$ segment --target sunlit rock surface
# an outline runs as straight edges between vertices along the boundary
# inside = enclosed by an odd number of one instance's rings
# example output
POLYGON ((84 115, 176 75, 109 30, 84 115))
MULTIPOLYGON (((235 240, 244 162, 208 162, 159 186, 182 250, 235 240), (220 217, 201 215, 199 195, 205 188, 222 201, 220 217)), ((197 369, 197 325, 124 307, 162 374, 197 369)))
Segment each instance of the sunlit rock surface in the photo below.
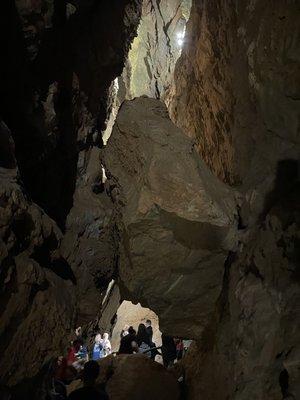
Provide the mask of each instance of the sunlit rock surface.
POLYGON ((128 60, 123 76, 127 88, 127 97, 132 98, 144 95, 156 98, 168 99, 172 87, 174 70, 176 62, 180 56, 184 40, 186 23, 189 18, 192 0, 170 0, 166 1, 154 0, 143 0, 142 14, 137 36, 134 40, 128 55, 128 60))
POLYGON ((176 66, 174 81, 175 93, 170 105, 172 119, 191 137, 196 139, 197 147, 202 158, 219 178, 231 184, 245 183, 252 185, 260 183, 260 190, 271 185, 267 176, 275 171, 277 160, 289 157, 299 157, 299 151, 295 154, 295 145, 299 146, 299 95, 300 91, 299 70, 299 23, 300 15, 298 2, 259 1, 243 1, 236 4, 222 0, 202 1, 194 0, 182 54, 176 66))
MULTIPOLYGON (((139 304, 133 304, 132 302, 124 300, 118 309, 116 317, 116 321, 111 338, 111 342, 113 351, 118 351, 120 344, 120 335, 125 325, 132 326, 137 330, 140 323, 144 323, 147 319, 151 320, 151 324, 153 331, 153 341, 157 346, 161 346, 161 333, 159 329, 159 319, 157 315, 151 310, 143 307, 139 304)), ((156 356, 156 360, 158 360, 158 356, 156 356)))
POLYGON ((190 337, 197 336, 212 314, 221 290, 225 262, 228 252, 236 246, 235 193, 216 179, 202 161, 194 148, 193 142, 184 135, 170 120, 165 105, 157 100, 143 97, 124 103, 120 111, 112 135, 106 148, 104 162, 109 177, 108 184, 112 187, 111 195, 122 215, 122 222, 120 226, 122 233, 121 255, 119 269, 120 279, 132 297, 142 301, 160 316, 163 329, 167 329, 170 333, 190 337))

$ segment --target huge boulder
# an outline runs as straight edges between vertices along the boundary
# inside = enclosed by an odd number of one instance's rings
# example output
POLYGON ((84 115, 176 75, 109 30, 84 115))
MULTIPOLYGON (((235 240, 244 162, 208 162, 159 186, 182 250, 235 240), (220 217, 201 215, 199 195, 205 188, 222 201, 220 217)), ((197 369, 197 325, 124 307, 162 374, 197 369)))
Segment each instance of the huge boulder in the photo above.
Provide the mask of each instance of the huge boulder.
POLYGON ((236 240, 236 197, 234 192, 216 179, 202 161, 194 148, 194 143, 181 132, 170 120, 165 105, 158 100, 142 97, 123 103, 117 118, 103 161, 109 181, 112 198, 122 215, 122 222, 120 226, 122 241, 120 251, 119 274, 123 295, 139 301, 153 310, 160 316, 163 330, 186 337, 197 337, 210 318, 221 291, 224 269, 224 263, 230 250, 234 248, 236 240))
MULTIPOLYGON (((153 361, 146 356, 139 354, 133 355, 127 355, 109 356, 99 361, 100 367, 100 374, 96 383, 102 387, 105 386, 108 395, 110 400, 151 400, 155 399, 164 400, 179 400, 179 387, 176 379, 172 373, 159 364, 153 361)), ((69 393, 82 386, 82 382, 74 381, 69 389, 69 393)))

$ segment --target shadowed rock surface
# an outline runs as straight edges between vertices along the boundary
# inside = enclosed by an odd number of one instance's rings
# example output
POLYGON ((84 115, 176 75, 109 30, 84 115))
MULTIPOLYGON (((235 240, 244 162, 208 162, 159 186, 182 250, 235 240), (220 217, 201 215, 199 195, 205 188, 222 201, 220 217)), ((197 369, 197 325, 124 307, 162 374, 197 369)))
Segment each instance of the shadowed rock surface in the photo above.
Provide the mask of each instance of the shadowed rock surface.
POLYGON ((224 270, 223 266, 229 250, 234 248, 237 240, 235 235, 236 221, 234 217, 236 205, 235 193, 217 180, 204 164, 195 150, 193 143, 170 121, 165 105, 158 100, 142 97, 129 102, 124 102, 119 112, 112 135, 106 148, 104 162, 109 178, 108 183, 112 189, 111 195, 122 216, 122 240, 119 270, 120 279, 133 298, 142 300, 162 318, 162 328, 180 336, 197 337, 213 312, 217 298, 220 294, 224 270), (189 307, 181 307, 184 301, 189 307))
MULTIPOLYGON (((156 311, 163 333, 196 339, 183 363, 189 400, 297 399, 300 395, 299 288, 300 243, 299 142, 299 26, 300 9, 297 1, 262 1, 200 0, 189 1, 107 0, 100 1, 4 0, 0 7, 9 27, 1 44, 0 205, 0 372, 1 382, 19 390, 19 399, 43 398, 40 391, 49 359, 64 352, 75 327, 82 325, 89 344, 99 329, 109 331, 115 323, 115 313, 121 300, 131 299, 156 311), (102 134, 107 122, 111 129, 121 99, 147 93, 166 102, 173 124, 160 100, 141 97, 122 105, 108 146, 103 150, 102 134), (190 10, 190 17, 181 50, 176 45, 176 33, 188 19, 190 10)), ((160 366, 151 383, 162 389, 169 378, 160 366)), ((135 395, 135 388, 127 386, 129 398, 135 395)), ((114 388, 123 383, 120 377, 114 388)), ((148 368, 143 359, 141 368, 148 368)))
POLYGON ((19 383, 26 378, 31 378, 39 373, 42 365, 54 355, 63 350, 67 344, 68 336, 73 328, 75 314, 76 310, 74 290, 76 279, 72 270, 59 251, 59 244, 62 238, 62 234, 54 222, 35 204, 24 194, 23 189, 18 183, 19 179, 16 169, 8 169, 0 168, 0 252, 1 274, 0 330, 1 340, 1 359, 0 363, 1 381, 11 385, 19 383))
MULTIPOLYGON (((110 356, 104 359, 99 362, 100 368, 100 374, 97 383, 101 385, 105 384, 106 390, 110 400, 126 400, 129 398, 132 400, 138 400, 142 399, 147 400, 157 399, 164 400, 179 400, 179 388, 176 379, 171 372, 167 371, 162 365, 154 362, 147 357, 142 355, 121 355, 116 357, 110 356)), ((81 382, 74 382, 70 391, 81 386, 81 382)))

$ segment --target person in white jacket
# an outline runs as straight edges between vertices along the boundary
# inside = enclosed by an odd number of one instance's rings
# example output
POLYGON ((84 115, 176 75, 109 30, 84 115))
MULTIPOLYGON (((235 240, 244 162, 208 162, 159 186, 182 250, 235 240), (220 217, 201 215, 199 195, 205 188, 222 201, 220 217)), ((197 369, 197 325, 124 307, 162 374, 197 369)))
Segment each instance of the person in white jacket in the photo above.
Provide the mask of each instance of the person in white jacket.
POLYGON ((102 343, 103 349, 103 353, 104 357, 110 354, 111 354, 111 344, 110 342, 108 333, 104 333, 103 336, 102 343))

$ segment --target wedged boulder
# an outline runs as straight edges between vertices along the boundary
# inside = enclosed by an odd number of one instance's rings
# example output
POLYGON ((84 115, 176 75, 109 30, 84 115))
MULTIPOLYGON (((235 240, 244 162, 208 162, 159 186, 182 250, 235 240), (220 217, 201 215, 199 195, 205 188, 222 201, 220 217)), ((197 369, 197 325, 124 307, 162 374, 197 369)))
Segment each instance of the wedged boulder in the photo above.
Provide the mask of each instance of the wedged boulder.
MULTIPOLYGON (((164 400, 179 400, 179 388, 176 380, 172 373, 167 370, 161 365, 140 354, 133 355, 129 355, 109 356, 99 361, 100 367, 100 374, 96 384, 102 385, 104 384, 110 400, 151 400, 155 399, 164 400)), ((71 384, 68 392, 70 392, 82 386, 81 382, 78 381, 71 384)))
POLYGON ((194 148, 193 142, 182 133, 170 120, 165 105, 158 100, 142 97, 123 103, 117 118, 112 135, 106 148, 103 162, 108 176, 112 199, 121 210, 122 220, 120 227, 122 238, 120 253, 119 273, 124 296, 137 300, 152 309, 161 317, 163 331, 186 337, 197 337, 210 318, 221 290, 224 271, 224 264, 229 250, 234 248, 236 240, 236 194, 215 178, 202 161, 194 148))

